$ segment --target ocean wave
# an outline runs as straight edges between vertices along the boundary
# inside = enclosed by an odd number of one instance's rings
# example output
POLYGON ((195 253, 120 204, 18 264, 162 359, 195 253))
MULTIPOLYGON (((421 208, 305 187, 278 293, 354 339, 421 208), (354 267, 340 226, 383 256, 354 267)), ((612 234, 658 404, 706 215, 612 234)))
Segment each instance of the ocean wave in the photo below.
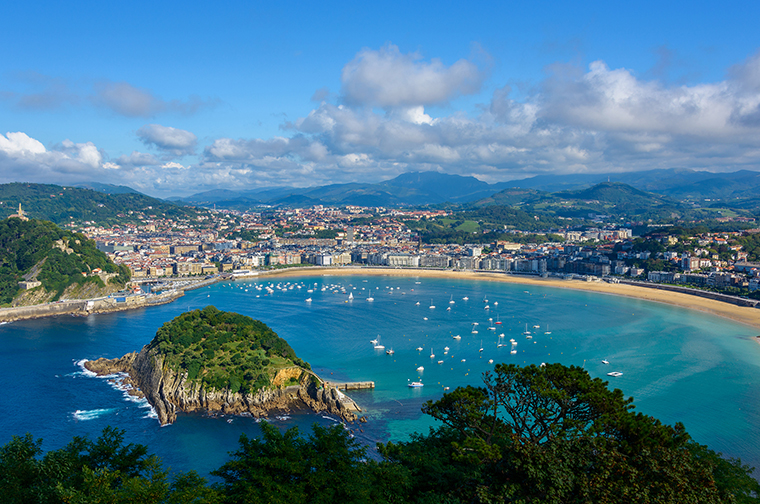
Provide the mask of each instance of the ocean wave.
POLYGON ((80 368, 80 371, 71 374, 75 376, 80 375, 87 377, 97 377, 97 374, 85 368, 84 365, 89 359, 80 359, 82 360, 75 361, 75 365, 80 368))
POLYGON ((128 373, 121 372, 104 375, 99 375, 85 368, 84 365, 89 359, 82 359, 74 362, 82 370, 71 374, 93 378, 106 379, 108 384, 116 390, 122 392, 122 396, 125 401, 134 403, 140 408, 149 408, 149 412, 142 418, 158 419, 157 413, 153 407, 146 398, 137 396, 131 393, 136 389, 125 380, 129 377, 128 373))
POLYGON ((112 412, 115 411, 115 408, 107 408, 105 409, 81 410, 76 410, 72 415, 76 420, 80 420, 82 421, 95 419, 112 412))

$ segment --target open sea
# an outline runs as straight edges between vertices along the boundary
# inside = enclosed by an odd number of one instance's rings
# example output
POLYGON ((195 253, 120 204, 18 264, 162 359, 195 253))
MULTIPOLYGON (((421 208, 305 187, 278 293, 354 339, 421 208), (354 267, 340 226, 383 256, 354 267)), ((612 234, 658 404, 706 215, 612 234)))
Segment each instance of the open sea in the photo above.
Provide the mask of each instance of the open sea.
MULTIPOLYGON (((272 277, 221 283, 193 291, 171 304, 139 310, 86 317, 60 317, 0 325, 0 444, 28 432, 43 440, 43 450, 61 448, 77 434, 96 438, 107 425, 126 430, 126 442, 145 444, 173 470, 196 470, 204 476, 227 461, 241 433, 258 436, 259 426, 253 418, 183 413, 173 426, 160 427, 148 403, 130 398, 108 379, 92 377, 81 369, 81 360, 119 357, 148 343, 160 325, 187 310, 211 305, 260 319, 274 329, 321 377, 336 380, 376 382, 375 390, 348 393, 365 411, 369 422, 347 426, 359 440, 370 446, 390 440, 405 440, 413 432, 427 433, 433 422, 419 411, 422 403, 442 396, 445 387, 481 384, 482 374, 496 363, 536 364, 553 362, 583 366, 594 377, 601 377, 634 398, 637 409, 671 424, 680 421, 696 441, 753 466, 760 466, 760 345, 753 340, 757 330, 724 319, 666 305, 603 294, 484 281, 382 276, 326 276, 314 274, 295 277, 272 277), (394 355, 373 347, 375 338, 394 355), (409 388, 409 381, 421 381, 425 387, 409 388), (612 370, 624 373, 616 378, 606 376, 612 370)), ((337 420, 309 412, 268 419, 283 429, 295 426, 308 433, 312 423, 329 424, 337 420)))

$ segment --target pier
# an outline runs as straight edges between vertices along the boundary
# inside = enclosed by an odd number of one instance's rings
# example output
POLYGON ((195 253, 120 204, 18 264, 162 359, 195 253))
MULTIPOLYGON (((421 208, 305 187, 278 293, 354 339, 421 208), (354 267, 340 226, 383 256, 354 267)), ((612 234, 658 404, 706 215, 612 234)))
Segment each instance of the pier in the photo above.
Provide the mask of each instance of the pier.
POLYGON ((351 382, 337 382, 325 381, 326 386, 334 387, 341 390, 352 390, 371 389, 375 388, 375 381, 351 382))

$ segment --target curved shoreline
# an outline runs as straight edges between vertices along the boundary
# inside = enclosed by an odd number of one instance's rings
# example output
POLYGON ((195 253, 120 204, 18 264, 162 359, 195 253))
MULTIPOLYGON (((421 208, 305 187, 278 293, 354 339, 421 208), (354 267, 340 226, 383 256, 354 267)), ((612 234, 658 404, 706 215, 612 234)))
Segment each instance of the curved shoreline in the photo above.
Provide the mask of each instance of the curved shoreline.
POLYGON ((751 307, 743 307, 724 302, 684 293, 662 290, 621 283, 591 282, 550 278, 529 277, 500 273, 446 270, 400 269, 379 267, 365 268, 348 266, 340 268, 297 268, 267 271, 250 278, 276 276, 340 275, 344 276, 353 275, 417 277, 490 281, 576 290, 634 298, 677 306, 732 320, 738 323, 760 330, 760 309, 751 307))
MULTIPOLYGON (((397 268, 344 266, 346 267, 300 267, 272 270, 258 271, 251 275, 236 277, 240 279, 250 279, 274 277, 315 276, 350 276, 354 275, 411 277, 490 281, 594 292, 601 294, 620 296, 667 304, 697 311, 724 318, 760 330, 760 308, 740 306, 691 294, 621 283, 611 283, 600 281, 586 281, 533 277, 492 272, 451 270, 405 269, 397 268)), ((179 292, 165 298, 149 303, 126 306, 99 306, 96 310, 84 308, 89 300, 77 300, 64 303, 0 309, 0 321, 9 322, 19 320, 65 315, 85 315, 134 309, 172 302, 185 293, 179 292)), ((184 290, 189 290, 210 284, 231 279, 218 277, 211 281, 201 282, 197 285, 187 286, 184 290)))

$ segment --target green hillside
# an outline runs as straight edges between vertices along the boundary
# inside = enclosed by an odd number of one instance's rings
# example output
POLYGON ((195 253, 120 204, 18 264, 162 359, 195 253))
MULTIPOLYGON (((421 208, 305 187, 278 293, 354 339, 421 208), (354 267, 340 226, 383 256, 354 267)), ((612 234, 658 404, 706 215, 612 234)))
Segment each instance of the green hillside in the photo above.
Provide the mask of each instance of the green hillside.
POLYGON ((637 189, 629 185, 617 182, 603 182, 588 188, 551 193, 523 188, 510 188, 473 203, 469 207, 475 212, 495 206, 518 208, 545 221, 560 217, 577 221, 592 220, 598 216, 636 220, 669 221, 676 219, 712 219, 723 216, 718 210, 697 207, 668 197, 637 189))
POLYGON ((138 193, 108 194, 94 190, 45 184, 18 183, 0 184, 0 218, 5 218, 17 212, 20 203, 26 215, 32 218, 48 220, 60 225, 71 222, 80 223, 88 221, 103 225, 126 223, 139 223, 146 219, 155 218, 171 218, 177 220, 195 220, 199 211, 191 207, 183 207, 138 193))
POLYGON ((21 296, 28 296, 31 302, 26 304, 58 300, 67 289, 71 290, 88 284, 97 291, 120 290, 129 279, 129 270, 125 267, 118 267, 103 253, 97 250, 95 242, 78 233, 63 230, 51 222, 33 219, 25 221, 15 217, 0 221, 0 305, 6 305, 21 296), (42 285, 31 290, 22 292, 18 283, 23 280, 38 280, 42 285), (107 286, 101 277, 92 273, 99 268, 106 276, 110 276, 107 286))
POLYGON ((201 380, 205 386, 219 390, 228 388, 234 393, 239 391, 251 393, 269 385, 272 372, 285 367, 298 366, 309 370, 309 365, 297 357, 295 353, 285 340, 281 338, 263 323, 246 316, 230 312, 223 312, 212 306, 184 313, 163 325, 149 345, 149 349, 157 351, 163 355, 168 366, 178 372, 188 371, 188 380, 201 380))

